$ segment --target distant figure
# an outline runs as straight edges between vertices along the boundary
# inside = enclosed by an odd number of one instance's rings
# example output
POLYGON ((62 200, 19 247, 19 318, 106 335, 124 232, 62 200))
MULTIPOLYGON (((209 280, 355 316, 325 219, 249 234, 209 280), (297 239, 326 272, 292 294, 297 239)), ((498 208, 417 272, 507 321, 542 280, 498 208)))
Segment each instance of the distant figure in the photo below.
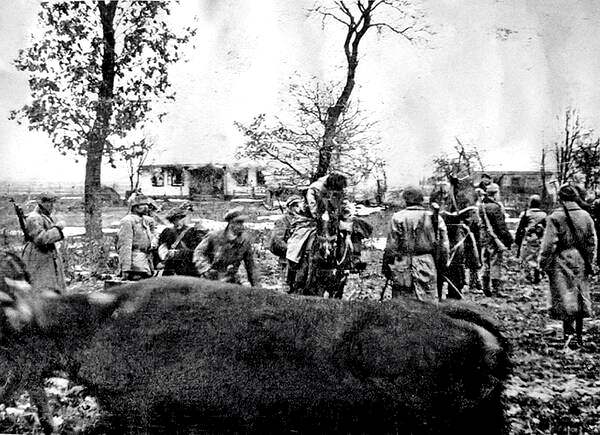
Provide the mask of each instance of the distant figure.
POLYGON ((152 255, 152 250, 155 237, 154 231, 155 225, 154 221, 147 215, 149 199, 142 195, 136 195, 131 202, 131 208, 130 213, 121 220, 118 234, 117 245, 123 280, 138 280, 151 277, 154 271, 152 255))
POLYGON ((541 199, 539 195, 531 195, 529 202, 529 206, 521 215, 515 238, 515 243, 517 247, 517 255, 521 260, 525 277, 530 282, 537 285, 541 279, 541 271, 539 267, 538 258, 540 246, 544 231, 547 214, 540 209, 541 203, 541 199))
POLYGON ((228 223, 224 230, 210 232, 195 249, 193 259, 199 275, 207 279, 218 280, 231 283, 240 283, 238 275, 239 267, 243 261, 247 274, 247 278, 251 286, 258 286, 258 278, 255 266, 252 245, 249 237, 244 230, 244 223, 247 217, 240 206, 227 212, 223 219, 228 223))
POLYGON ((55 221, 52 214, 57 197, 54 193, 43 193, 38 196, 37 206, 34 211, 28 214, 25 220, 28 240, 24 247, 22 257, 30 274, 33 288, 38 290, 49 289, 62 294, 66 287, 62 258, 55 244, 64 239, 64 222, 55 221))
POLYGON ((404 296, 415 297, 420 300, 435 302, 438 298, 435 259, 437 254, 444 262, 448 259, 449 243, 446 226, 442 218, 438 220, 436 229, 433 212, 423 207, 423 193, 418 187, 406 187, 403 193, 403 198, 407 207, 393 215, 390 225, 386 246, 383 257, 382 271, 385 277, 392 282, 392 298, 404 296))
POLYGON ((504 278, 502 268, 504 252, 509 249, 513 242, 513 239, 507 227, 503 207, 498 203, 497 198, 499 191, 499 185, 492 183, 486 187, 486 194, 483 199, 478 211, 481 224, 482 264, 483 262, 483 291, 486 296, 491 296, 493 292, 498 293, 503 290, 504 278))
POLYGON ((173 226, 164 229, 161 233, 158 240, 158 253, 160 260, 164 263, 163 276, 174 275, 199 276, 193 261, 193 254, 195 249, 207 233, 207 231, 188 225, 186 221, 189 211, 187 207, 179 207, 170 211, 166 218, 173 226))
POLYGON ((291 195, 286 202, 287 211, 283 216, 276 221, 270 235, 269 248, 272 253, 278 257, 280 272, 280 285, 283 290, 288 289, 288 282, 287 278, 288 270, 288 261, 286 257, 288 245, 288 240, 292 233, 293 224, 305 207, 304 199, 298 195, 291 195))

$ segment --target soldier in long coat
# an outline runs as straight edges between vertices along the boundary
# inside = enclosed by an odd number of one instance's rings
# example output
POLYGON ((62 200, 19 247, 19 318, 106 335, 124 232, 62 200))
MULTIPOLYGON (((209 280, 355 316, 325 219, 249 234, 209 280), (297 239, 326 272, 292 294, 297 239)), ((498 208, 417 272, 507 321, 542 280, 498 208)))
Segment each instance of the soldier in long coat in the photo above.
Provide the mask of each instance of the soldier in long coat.
POLYGON ((150 277, 154 273, 152 250, 157 242, 154 232, 155 225, 153 219, 147 216, 149 200, 145 196, 137 195, 131 204, 131 212, 121 220, 118 234, 117 245, 122 275, 125 280, 137 280, 150 277))
POLYGON ((549 292, 550 318, 563 321, 563 329, 566 341, 570 341, 571 334, 576 333, 579 344, 582 344, 583 319, 592 315, 591 301, 587 274, 591 271, 589 266, 593 265, 596 253, 596 235, 593 221, 590 215, 577 204, 578 193, 571 185, 563 185, 559 190, 559 205, 546 220, 546 227, 542 241, 539 259, 540 266, 549 276, 549 292), (569 216, 574 230, 573 232, 569 223, 569 216))
POLYGON ((539 251, 544 230, 547 213, 540 209, 541 203, 541 199, 539 195, 531 195, 529 202, 529 207, 521 214, 519 223, 515 237, 515 243, 517 246, 517 253, 521 261, 525 277, 529 281, 534 284, 540 283, 541 277, 541 272, 538 261, 539 251))
POLYGON ((492 183, 487 186, 485 195, 479 208, 479 216, 481 224, 481 235, 483 274, 483 291, 488 296, 492 296, 492 290, 497 293, 503 289, 504 278, 502 268, 504 252, 510 249, 513 242, 513 238, 507 227, 503 208, 497 201, 497 196, 499 192, 499 187, 496 183, 492 183))
POLYGON ((418 187, 409 187, 404 190, 403 195, 407 207, 393 215, 390 226, 383 258, 382 272, 392 283, 392 297, 408 296, 433 302, 437 300, 437 287, 435 258, 438 257, 444 261, 448 258, 449 244, 446 226, 441 218, 437 223, 437 229, 434 225, 433 212, 423 207, 423 193, 418 187))
POLYGON ((28 214, 25 221, 28 240, 24 247, 22 256, 32 280, 32 287, 39 290, 48 289, 61 293, 66 289, 62 258, 55 244, 64 239, 64 223, 55 221, 52 215, 57 196, 51 193, 43 193, 38 198, 38 204, 34 211, 28 214))

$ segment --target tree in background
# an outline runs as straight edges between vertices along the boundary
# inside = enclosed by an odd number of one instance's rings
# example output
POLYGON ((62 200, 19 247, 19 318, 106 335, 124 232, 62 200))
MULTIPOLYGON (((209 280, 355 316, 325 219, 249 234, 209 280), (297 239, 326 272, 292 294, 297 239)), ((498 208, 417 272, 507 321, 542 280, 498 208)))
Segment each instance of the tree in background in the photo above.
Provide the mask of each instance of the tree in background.
POLYGON ((119 154, 121 158, 127 165, 128 176, 130 184, 129 194, 139 188, 139 184, 142 166, 144 165, 150 152, 153 148, 156 142, 155 139, 148 137, 143 137, 142 139, 136 140, 127 145, 122 145, 119 147, 115 147, 115 152, 119 154))
POLYGON ((584 128, 581 122, 578 109, 568 108, 565 112, 563 135, 560 139, 554 142, 554 151, 556 166, 556 177, 559 185, 572 180, 577 172, 577 166, 575 163, 575 155, 576 151, 583 144, 590 140, 591 135, 591 131, 584 128))
POLYGON ((473 172, 479 170, 483 171, 484 167, 478 149, 474 146, 466 146, 457 138, 455 138, 458 144, 454 146, 454 153, 451 155, 447 153, 441 153, 433 158, 434 170, 434 176, 441 177, 447 179, 451 177, 461 177, 466 175, 471 176, 473 172))
POLYGON ((600 139, 591 139, 582 142, 575 149, 572 156, 573 164, 579 173, 583 175, 584 179, 584 184, 586 189, 595 188, 600 184, 600 139))
POLYGON ((73 152, 86 158, 84 203, 86 235, 92 240, 101 237, 101 220, 100 195, 102 158, 107 157, 112 164, 117 153, 127 153, 132 150, 113 145, 116 141, 126 138, 130 132, 143 129, 146 124, 162 120, 164 103, 175 98, 169 79, 169 66, 180 60, 182 48, 196 32, 190 28, 181 29, 177 35, 169 27, 168 16, 177 3, 165 1, 89 1, 40 3, 39 30, 28 46, 20 51, 15 63, 17 68, 28 73, 32 101, 10 115, 19 122, 27 121, 30 129, 48 133, 55 147, 65 154, 73 152))
MULTIPOLYGON (((265 114, 257 115, 247 126, 237 121, 236 126, 245 137, 246 141, 238 150, 238 157, 264 162, 273 172, 275 178, 294 185, 307 183, 315 178, 324 132, 327 127, 328 117, 327 111, 335 101, 335 93, 340 85, 336 83, 321 83, 315 77, 303 84, 292 84, 289 88, 287 108, 282 116, 270 118, 265 114)), ((357 102, 349 102, 344 108, 335 126, 330 157, 329 167, 348 176, 351 184, 356 184, 375 173, 381 177, 384 166, 380 144, 381 140, 376 131, 376 123, 369 120, 357 102)))
POLYGON ((324 0, 310 11, 323 19, 323 24, 330 22, 342 26, 345 31, 345 37, 343 45, 346 62, 346 77, 340 90, 336 92, 334 101, 323 111, 324 126, 318 150, 318 158, 316 170, 311 178, 315 179, 324 176, 329 170, 337 148, 336 138, 339 130, 338 124, 347 110, 356 81, 356 74, 359 61, 359 47, 367 34, 390 32, 403 38, 412 43, 431 34, 430 30, 424 22, 424 13, 410 0, 324 0))

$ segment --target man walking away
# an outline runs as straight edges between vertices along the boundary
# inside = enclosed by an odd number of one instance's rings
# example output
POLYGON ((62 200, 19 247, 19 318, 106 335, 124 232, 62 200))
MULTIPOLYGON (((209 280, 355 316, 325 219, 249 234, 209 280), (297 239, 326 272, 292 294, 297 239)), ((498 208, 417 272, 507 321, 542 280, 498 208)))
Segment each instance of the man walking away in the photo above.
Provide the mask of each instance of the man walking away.
POLYGON ((549 286, 550 318, 563 321, 563 332, 566 346, 570 343, 573 333, 577 336, 578 344, 582 346, 583 319, 590 316, 592 312, 588 280, 591 274, 596 252, 596 235, 593 221, 589 214, 577 204, 578 194, 574 187, 567 184, 560 187, 558 195, 559 199, 559 205, 550 215, 547 219, 545 232, 542 240, 539 261, 541 267, 549 276, 549 286))
POLYGON ((448 257, 449 249, 449 243, 446 226, 443 220, 438 220, 436 232, 433 220, 433 212, 423 208, 423 193, 419 188, 410 186, 404 190, 403 195, 407 207, 393 215, 390 226, 383 258, 382 273, 392 284, 392 298, 409 296, 433 302, 437 301, 436 269, 434 257, 439 248, 439 257, 445 262, 448 257))
POLYGON ((25 222, 28 241, 23 248, 22 258, 31 276, 32 286, 35 290, 49 289, 62 294, 66 288, 62 258, 57 248, 56 243, 64 239, 64 223, 55 221, 52 215, 58 197, 52 193, 43 193, 39 195, 35 210, 27 215, 25 222))
POLYGON ((541 199, 539 195, 531 195, 529 202, 529 206, 521 215, 515 238, 515 243, 517 247, 517 255, 521 260, 524 273, 527 280, 533 284, 538 284, 541 279, 541 271, 539 267, 538 259, 539 251, 544 230, 547 215, 544 211, 540 210, 541 203, 541 199))
POLYGON ((513 243, 513 239, 507 227, 504 214, 503 207, 498 203, 497 198, 499 194, 499 187, 496 183, 492 183, 487 186, 485 195, 479 208, 479 215, 481 223, 481 236, 483 271, 483 291, 486 296, 492 296, 492 291, 497 294, 503 290, 504 278, 502 268, 504 252, 508 250, 513 243))

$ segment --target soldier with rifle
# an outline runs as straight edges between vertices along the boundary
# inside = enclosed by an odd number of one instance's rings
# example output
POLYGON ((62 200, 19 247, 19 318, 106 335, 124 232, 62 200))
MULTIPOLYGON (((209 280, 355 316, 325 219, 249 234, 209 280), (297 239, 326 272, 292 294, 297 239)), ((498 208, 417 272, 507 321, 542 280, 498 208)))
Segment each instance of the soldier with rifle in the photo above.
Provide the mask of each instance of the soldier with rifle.
POLYGON ((503 290, 504 278, 502 268, 504 253, 509 249, 513 242, 513 238, 508 229, 502 205, 498 202, 499 186, 495 183, 491 183, 486 187, 486 192, 478 211, 481 224, 481 234, 483 270, 483 291, 486 296, 492 296, 494 291, 497 295, 503 290))
POLYGON ((31 277, 33 288, 37 290, 48 289, 61 294, 66 288, 62 258, 55 244, 64 239, 64 223, 55 220, 52 216, 54 205, 58 198, 54 193, 43 193, 38 196, 37 206, 34 211, 28 214, 24 220, 23 229, 26 242, 21 256, 31 277))
POLYGON ((582 345, 583 319, 592 315, 592 307, 588 280, 594 271, 593 266, 596 253, 596 235, 593 221, 590 215, 581 208, 577 201, 579 196, 575 187, 567 184, 560 187, 558 194, 559 204, 546 220, 546 227, 541 244, 539 263, 542 268, 549 276, 550 306, 549 314, 552 319, 563 320, 563 327, 565 346, 569 346, 574 333, 577 338, 577 344, 582 345))

